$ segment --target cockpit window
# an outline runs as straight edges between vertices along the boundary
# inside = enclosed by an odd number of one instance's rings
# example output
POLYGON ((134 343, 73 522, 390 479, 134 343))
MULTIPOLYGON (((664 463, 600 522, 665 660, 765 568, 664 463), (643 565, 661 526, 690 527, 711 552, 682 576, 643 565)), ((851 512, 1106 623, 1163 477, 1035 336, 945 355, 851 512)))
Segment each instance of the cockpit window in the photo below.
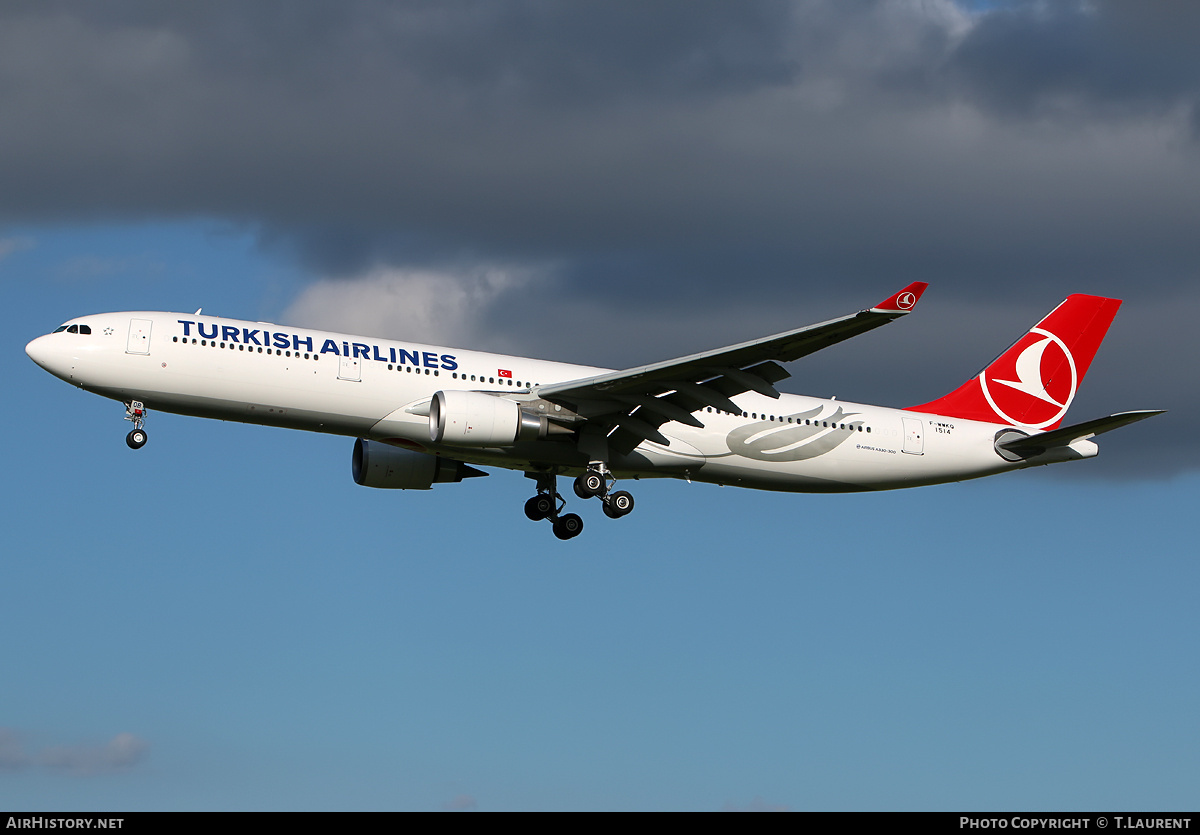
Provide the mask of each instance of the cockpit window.
POLYGON ((62 332, 66 330, 68 326, 64 324, 60 326, 53 331, 53 333, 58 333, 62 332))
POLYGON ((87 335, 91 335, 92 331, 89 325, 83 324, 73 324, 69 325, 63 325, 56 329, 53 333, 57 333, 65 331, 69 333, 87 335))
POLYGON ((85 324, 79 326, 79 333, 85 335, 90 335, 92 332, 90 326, 85 324))
POLYGON ((72 324, 67 330, 68 333, 79 333, 79 328, 77 324, 72 324))

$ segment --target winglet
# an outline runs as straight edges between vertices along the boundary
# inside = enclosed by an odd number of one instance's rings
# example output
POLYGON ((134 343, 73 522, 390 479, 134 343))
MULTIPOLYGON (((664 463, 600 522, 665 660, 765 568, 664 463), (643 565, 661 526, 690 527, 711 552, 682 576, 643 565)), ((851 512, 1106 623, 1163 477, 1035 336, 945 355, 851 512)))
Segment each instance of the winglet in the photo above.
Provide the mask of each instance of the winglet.
POLYGON ((879 304, 871 308, 871 312, 900 313, 907 313, 913 309, 928 286, 926 282, 914 282, 879 304))

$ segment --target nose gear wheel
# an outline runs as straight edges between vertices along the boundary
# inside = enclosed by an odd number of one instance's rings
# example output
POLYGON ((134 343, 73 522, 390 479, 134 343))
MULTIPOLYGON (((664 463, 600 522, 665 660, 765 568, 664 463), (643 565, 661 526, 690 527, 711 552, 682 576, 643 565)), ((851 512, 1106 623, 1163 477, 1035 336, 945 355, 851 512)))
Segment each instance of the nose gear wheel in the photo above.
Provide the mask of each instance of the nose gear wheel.
POLYGON ((125 403, 126 409, 125 420, 133 422, 134 428, 126 435, 126 442, 129 448, 136 450, 144 446, 149 438, 143 427, 148 412, 141 401, 134 400, 125 403))

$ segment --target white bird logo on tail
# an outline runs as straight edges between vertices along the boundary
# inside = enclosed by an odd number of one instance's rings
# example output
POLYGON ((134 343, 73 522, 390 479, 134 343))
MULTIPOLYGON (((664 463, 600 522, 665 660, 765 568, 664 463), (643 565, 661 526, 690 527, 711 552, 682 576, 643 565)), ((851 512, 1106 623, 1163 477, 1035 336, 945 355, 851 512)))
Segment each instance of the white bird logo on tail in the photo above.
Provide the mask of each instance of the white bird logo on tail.
POLYGON ((1041 328, 1032 328, 1028 334, 1044 337, 1021 350, 1014 363, 1015 380, 989 379, 987 369, 979 377, 986 400, 999 417, 1012 424, 1036 428, 1042 428, 1056 423, 1064 416, 1078 388, 1078 374, 1074 358, 1063 340, 1051 332, 1041 328), (1070 377, 1066 383, 1059 377, 1056 389, 1065 390, 1065 397, 1060 401, 1047 392, 1047 387, 1056 382, 1055 378, 1045 379, 1043 375, 1043 358, 1051 342, 1063 351, 1070 377), (988 386, 1002 386, 1021 393, 1054 407, 1054 413, 1047 413, 1044 408, 1033 410, 1034 417, 1029 417, 1029 410, 1011 395, 1004 395, 1002 390, 993 393, 988 386), (1012 413, 1024 414, 1026 419, 1013 418, 1012 413), (1003 408, 996 401, 1001 400, 1007 408, 1003 408))

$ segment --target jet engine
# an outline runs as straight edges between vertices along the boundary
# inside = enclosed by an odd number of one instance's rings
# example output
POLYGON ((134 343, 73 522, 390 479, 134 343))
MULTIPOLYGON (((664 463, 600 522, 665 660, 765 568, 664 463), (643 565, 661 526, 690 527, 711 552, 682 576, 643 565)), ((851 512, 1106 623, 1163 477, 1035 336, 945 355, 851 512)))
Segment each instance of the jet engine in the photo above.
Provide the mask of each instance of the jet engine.
POLYGON ((352 471, 354 480, 358 485, 378 488, 407 489, 430 489, 434 483, 457 483, 466 478, 486 476, 487 473, 457 461, 359 438, 355 442, 352 459, 352 471))
POLYGON ((519 441, 542 439, 551 434, 570 433, 568 429, 550 423, 546 417, 525 412, 515 401, 479 392, 451 390, 437 392, 431 402, 429 414, 430 437, 434 442, 460 446, 493 447, 511 446, 519 441))

